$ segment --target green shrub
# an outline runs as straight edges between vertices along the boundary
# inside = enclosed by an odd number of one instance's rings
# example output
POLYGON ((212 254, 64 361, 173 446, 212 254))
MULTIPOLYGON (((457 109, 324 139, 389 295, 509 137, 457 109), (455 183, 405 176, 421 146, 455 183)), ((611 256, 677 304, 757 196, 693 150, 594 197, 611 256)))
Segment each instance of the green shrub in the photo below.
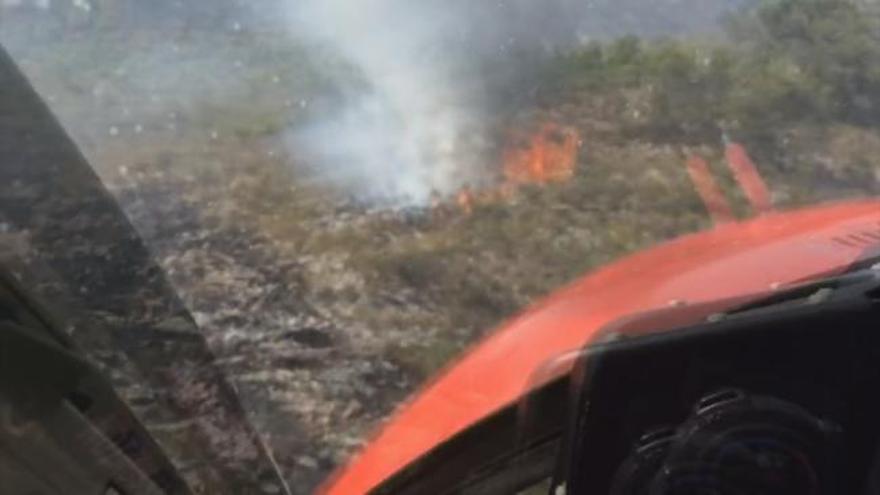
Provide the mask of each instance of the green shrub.
POLYGON ((848 0, 767 0, 754 9, 731 17, 726 23, 731 41, 718 44, 669 40, 646 44, 633 37, 627 37, 604 45, 590 44, 560 58, 559 64, 566 68, 553 75, 565 78, 562 87, 587 88, 610 96, 626 88, 646 88, 650 95, 651 110, 646 120, 640 123, 640 131, 653 138, 668 141, 707 142, 718 139, 723 131, 749 136, 759 140, 774 133, 778 128, 796 123, 835 122, 869 125, 880 124, 880 16, 848 0))

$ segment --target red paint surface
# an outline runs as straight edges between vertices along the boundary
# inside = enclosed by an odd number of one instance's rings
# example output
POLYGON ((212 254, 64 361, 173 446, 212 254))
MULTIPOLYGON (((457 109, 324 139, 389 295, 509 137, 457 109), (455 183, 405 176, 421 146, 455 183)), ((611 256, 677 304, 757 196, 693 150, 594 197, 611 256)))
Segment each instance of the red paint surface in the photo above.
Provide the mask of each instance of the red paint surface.
POLYGON ((737 143, 730 143, 726 149, 727 163, 737 181, 745 194, 755 213, 760 214, 772 211, 773 207, 770 191, 744 147, 737 143))
POLYGON ((696 189, 714 222, 718 224, 728 223, 736 220, 730 205, 712 174, 706 161, 702 158, 697 156, 692 156, 687 162, 686 167, 693 183, 696 189))
MULTIPOLYGON (((560 356, 584 346, 607 324, 636 312, 668 307, 672 301, 705 302, 764 291, 772 285, 791 283, 843 270, 870 247, 863 244, 843 243, 838 239, 869 238, 880 233, 880 201, 866 201, 824 206, 787 213, 770 213, 747 222, 726 224, 710 231, 686 236, 615 262, 569 285, 497 329, 418 394, 396 414, 353 461, 334 475, 320 491, 335 495, 363 494, 443 441, 518 399, 534 382, 535 373, 560 356)), ((556 374, 568 371, 568 363, 549 367, 556 374)))

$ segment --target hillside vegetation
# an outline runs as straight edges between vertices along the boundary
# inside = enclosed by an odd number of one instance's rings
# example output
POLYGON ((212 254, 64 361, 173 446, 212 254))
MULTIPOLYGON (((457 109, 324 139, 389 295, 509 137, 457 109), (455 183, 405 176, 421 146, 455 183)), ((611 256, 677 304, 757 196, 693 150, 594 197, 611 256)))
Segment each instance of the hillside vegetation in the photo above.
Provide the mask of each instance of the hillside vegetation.
MULTIPOLYGON (((871 134, 880 122, 880 17, 873 5, 844 0, 771 0, 743 13, 726 17, 726 40, 704 42, 675 39, 648 42, 628 36, 610 43, 595 43, 563 55, 550 65, 539 92, 547 109, 568 105, 573 101, 600 98, 626 100, 618 122, 627 138, 680 146, 698 144, 717 145, 723 137, 745 141, 766 165, 799 175, 814 169, 814 159, 794 163, 790 152, 798 152, 800 136, 821 134, 831 141, 847 140, 841 133, 860 143, 856 135, 871 134)), ((850 173, 851 184, 863 183, 875 168, 865 161, 859 171, 841 163, 842 170, 828 170, 837 180, 850 173)))

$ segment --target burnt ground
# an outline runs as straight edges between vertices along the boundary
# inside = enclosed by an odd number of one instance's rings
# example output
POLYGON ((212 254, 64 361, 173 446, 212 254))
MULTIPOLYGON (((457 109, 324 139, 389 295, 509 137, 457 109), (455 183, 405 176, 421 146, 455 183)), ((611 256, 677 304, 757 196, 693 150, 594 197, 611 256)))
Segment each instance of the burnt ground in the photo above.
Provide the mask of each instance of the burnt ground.
MULTIPOLYGON (((239 394, 253 423, 264 437, 289 480, 294 493, 306 493, 361 442, 365 430, 390 411, 414 385, 414 379, 397 364, 357 341, 346 322, 336 318, 319 298, 316 302, 308 276, 316 268, 307 256, 292 255, 290 247, 262 232, 255 212, 241 210, 239 178, 247 183, 246 165, 241 165, 241 177, 230 177, 227 171, 218 176, 218 183, 201 176, 197 186, 188 179, 146 164, 127 171, 115 187, 118 199, 144 237, 201 328, 217 358, 217 362, 239 394)), ((262 198, 268 211, 278 209, 277 198, 262 198)))

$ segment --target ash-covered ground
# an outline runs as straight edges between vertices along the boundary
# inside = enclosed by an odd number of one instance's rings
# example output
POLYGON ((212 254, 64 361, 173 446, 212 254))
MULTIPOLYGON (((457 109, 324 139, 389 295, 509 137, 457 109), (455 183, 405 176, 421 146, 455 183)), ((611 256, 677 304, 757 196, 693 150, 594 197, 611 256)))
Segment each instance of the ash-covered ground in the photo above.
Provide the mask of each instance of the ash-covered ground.
POLYGON ((417 379, 383 354, 382 344, 393 337, 357 321, 347 320, 339 314, 351 309, 365 288, 358 275, 347 272, 344 257, 330 253, 297 252, 297 248, 309 235, 317 235, 347 221, 345 213, 330 212, 302 226, 296 218, 298 206, 288 184, 267 182, 263 162, 244 164, 232 162, 238 177, 225 170, 212 179, 180 176, 152 165, 127 169, 112 188, 134 223, 149 241, 153 252, 206 336, 219 364, 239 393, 247 412, 274 452, 295 491, 305 493, 362 442, 365 433, 413 388, 417 379), (296 222, 291 238, 276 238, 261 225, 266 221, 296 222))

